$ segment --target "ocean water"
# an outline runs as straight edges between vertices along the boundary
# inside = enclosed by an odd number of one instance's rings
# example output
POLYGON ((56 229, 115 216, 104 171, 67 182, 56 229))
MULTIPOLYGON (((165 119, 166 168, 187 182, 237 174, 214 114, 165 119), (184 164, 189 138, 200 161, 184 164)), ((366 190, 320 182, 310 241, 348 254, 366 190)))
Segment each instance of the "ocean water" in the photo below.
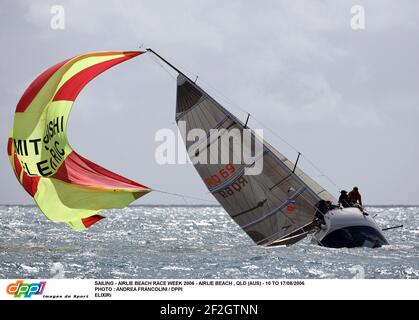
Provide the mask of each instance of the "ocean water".
POLYGON ((84 232, 79 233, 72 230, 65 225, 49 222, 35 206, 0 206, 0 278, 50 278, 54 277, 77 278, 282 278, 352 278, 356 277, 375 278, 419 279, 419 207, 368 208, 369 214, 377 215, 376 220, 383 227, 403 224, 404 228, 385 232, 391 245, 376 249, 363 248, 347 249, 336 249, 324 248, 311 243, 309 237, 290 247, 263 248, 255 245, 247 236, 229 217, 221 207, 150 207, 134 206, 119 210, 110 210, 104 214, 108 217, 84 232))

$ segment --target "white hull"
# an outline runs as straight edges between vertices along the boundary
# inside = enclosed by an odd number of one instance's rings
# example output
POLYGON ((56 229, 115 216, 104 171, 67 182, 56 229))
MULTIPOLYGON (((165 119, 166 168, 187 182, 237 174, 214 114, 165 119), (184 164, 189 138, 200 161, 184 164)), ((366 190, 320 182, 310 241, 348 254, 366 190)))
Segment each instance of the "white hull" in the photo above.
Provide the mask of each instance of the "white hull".
POLYGON ((326 224, 321 226, 323 227, 313 235, 313 241, 322 246, 337 248, 348 247, 379 247, 388 243, 381 230, 373 218, 365 215, 357 208, 353 208, 336 209, 330 210, 325 216, 325 220, 326 224))

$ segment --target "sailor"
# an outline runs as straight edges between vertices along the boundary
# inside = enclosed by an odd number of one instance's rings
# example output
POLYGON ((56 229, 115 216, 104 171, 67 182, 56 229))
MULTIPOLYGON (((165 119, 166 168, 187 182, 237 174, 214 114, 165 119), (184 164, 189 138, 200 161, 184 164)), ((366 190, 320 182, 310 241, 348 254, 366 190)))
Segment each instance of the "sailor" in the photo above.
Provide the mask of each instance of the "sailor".
POLYGON ((342 190, 338 202, 344 208, 352 207, 352 202, 351 202, 346 190, 342 190))
POLYGON ((315 215, 315 216, 320 224, 320 225, 324 225, 326 224, 324 216, 325 216, 329 209, 326 201, 324 200, 320 200, 317 205, 317 209, 315 215))
POLYGON ((350 200, 353 204, 354 205, 358 204, 358 205, 362 207, 362 201, 361 196, 358 190, 358 187, 354 187, 352 191, 349 192, 348 196, 350 200))
POLYGON ((328 208, 328 210, 338 209, 339 207, 339 205, 334 204, 330 201, 328 201, 330 200, 326 201, 326 204, 328 208))

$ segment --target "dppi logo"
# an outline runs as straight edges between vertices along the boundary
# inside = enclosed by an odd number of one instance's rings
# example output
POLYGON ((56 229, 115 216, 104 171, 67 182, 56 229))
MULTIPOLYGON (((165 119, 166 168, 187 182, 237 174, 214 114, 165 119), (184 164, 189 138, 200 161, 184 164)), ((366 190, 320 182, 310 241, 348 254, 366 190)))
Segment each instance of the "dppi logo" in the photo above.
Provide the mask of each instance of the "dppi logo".
POLYGON ((33 294, 34 295, 41 295, 45 289, 46 281, 42 281, 38 283, 26 283, 25 284, 23 280, 19 280, 14 283, 12 283, 8 285, 6 290, 8 294, 13 295, 18 298, 23 296, 25 298, 31 298, 33 294))

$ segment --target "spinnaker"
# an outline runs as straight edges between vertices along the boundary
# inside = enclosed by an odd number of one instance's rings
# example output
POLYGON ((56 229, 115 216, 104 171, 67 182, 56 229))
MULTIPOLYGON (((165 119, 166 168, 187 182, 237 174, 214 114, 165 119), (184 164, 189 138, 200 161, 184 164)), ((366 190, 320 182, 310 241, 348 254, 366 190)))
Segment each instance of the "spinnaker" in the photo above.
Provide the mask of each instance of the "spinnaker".
POLYGON ((34 199, 47 218, 53 221, 66 223, 75 230, 84 230, 104 217, 97 215, 101 210, 124 207, 151 191, 148 187, 114 173, 84 158, 73 150, 67 140, 66 134, 68 117, 74 102, 81 90, 94 78, 111 67, 144 53, 140 51, 136 52, 115 51, 84 54, 61 62, 50 68, 37 77, 26 90, 17 105, 13 126, 7 147, 8 155, 16 177, 24 188, 34 199))

